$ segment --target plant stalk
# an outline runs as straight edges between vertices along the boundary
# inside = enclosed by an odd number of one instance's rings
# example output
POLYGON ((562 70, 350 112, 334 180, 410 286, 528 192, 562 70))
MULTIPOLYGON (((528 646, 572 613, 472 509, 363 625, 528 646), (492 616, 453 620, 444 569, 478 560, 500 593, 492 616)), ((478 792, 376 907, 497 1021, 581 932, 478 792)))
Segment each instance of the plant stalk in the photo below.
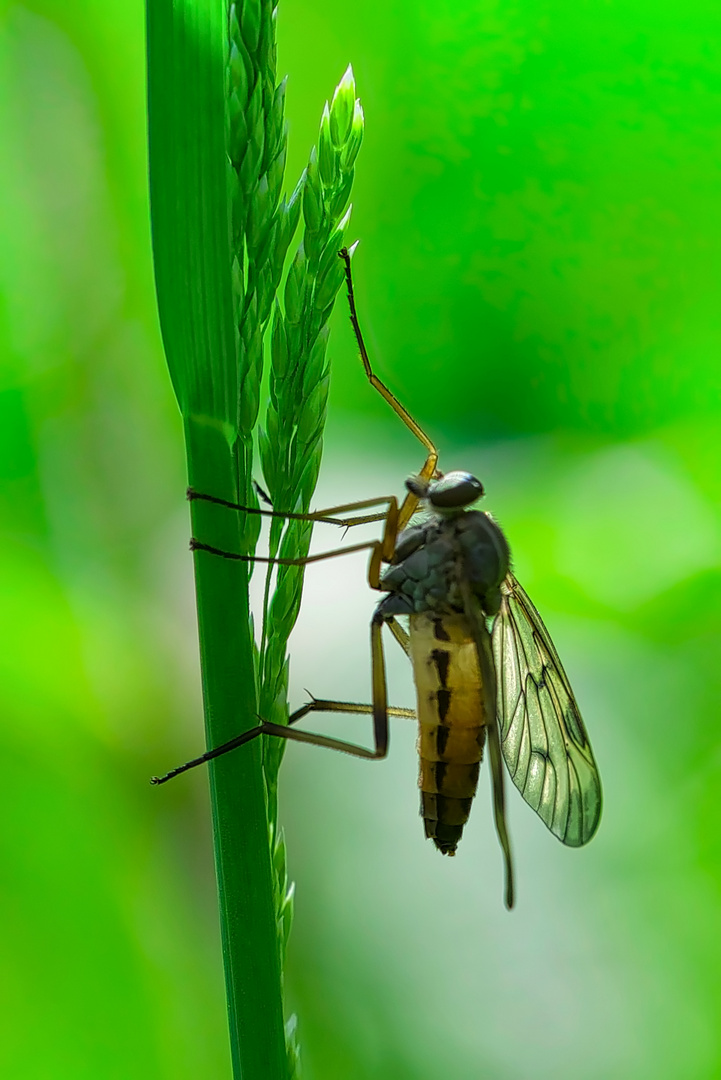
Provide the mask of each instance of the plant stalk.
MULTIPOLYGON (((287 1068, 280 990, 280 973, 264 780, 262 775, 260 739, 212 762, 209 766, 215 852, 234 1076, 239 1080, 286 1080, 287 1068)), ((248 604, 248 574, 246 564, 196 551, 194 556, 207 747, 216 746, 258 722, 248 604)), ((221 425, 190 417, 185 425, 189 480, 192 488, 231 500, 237 499, 238 481, 234 455, 221 425)), ((238 517, 232 512, 199 499, 191 503, 193 535, 225 550, 238 550, 238 517)))

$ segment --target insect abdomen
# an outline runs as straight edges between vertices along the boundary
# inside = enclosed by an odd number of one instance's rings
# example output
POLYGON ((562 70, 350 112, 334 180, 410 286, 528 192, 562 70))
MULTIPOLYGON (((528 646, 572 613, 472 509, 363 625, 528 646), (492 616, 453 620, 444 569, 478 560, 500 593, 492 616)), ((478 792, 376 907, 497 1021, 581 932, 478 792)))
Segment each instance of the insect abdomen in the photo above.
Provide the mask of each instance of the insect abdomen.
POLYGON ((476 646, 463 615, 440 616, 430 612, 410 616, 410 647, 417 693, 419 736, 421 807, 426 833, 443 854, 454 854, 475 795, 485 739, 486 721, 476 646))

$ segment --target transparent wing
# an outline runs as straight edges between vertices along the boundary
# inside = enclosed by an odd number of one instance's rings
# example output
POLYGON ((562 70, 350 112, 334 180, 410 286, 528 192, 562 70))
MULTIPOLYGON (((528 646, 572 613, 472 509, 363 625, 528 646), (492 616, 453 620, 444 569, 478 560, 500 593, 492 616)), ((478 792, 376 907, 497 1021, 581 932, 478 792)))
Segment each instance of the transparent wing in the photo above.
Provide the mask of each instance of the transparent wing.
POLYGON ((509 573, 501 588, 502 604, 493 626, 493 649, 497 675, 498 708, 503 755, 513 781, 526 801, 560 840, 570 846, 581 846, 590 840, 598 825, 602 803, 600 779, 578 706, 550 636, 538 612, 514 576, 509 573))

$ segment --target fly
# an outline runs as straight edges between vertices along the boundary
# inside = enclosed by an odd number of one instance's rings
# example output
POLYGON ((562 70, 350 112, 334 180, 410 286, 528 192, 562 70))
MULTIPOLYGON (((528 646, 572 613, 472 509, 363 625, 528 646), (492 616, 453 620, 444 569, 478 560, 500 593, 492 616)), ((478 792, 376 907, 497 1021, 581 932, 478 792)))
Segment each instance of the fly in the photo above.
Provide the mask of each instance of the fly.
POLYGON ((470 813, 486 742, 490 764, 495 824, 505 863, 505 904, 510 910, 514 901, 514 873, 506 820, 503 764, 523 797, 560 841, 573 848, 587 844, 597 829, 602 808, 600 778, 575 697, 547 629, 537 611, 511 570, 510 550, 503 531, 488 513, 472 508, 484 494, 483 484, 468 472, 439 473, 437 448, 399 401, 373 372, 357 318, 349 251, 342 248, 351 321, 367 378, 427 451, 421 472, 405 481, 407 492, 401 505, 394 496, 340 505, 305 515, 249 508, 191 490, 188 495, 249 513, 350 526, 382 520, 382 538, 299 559, 270 559, 225 552, 193 539, 191 548, 225 558, 301 566, 354 551, 370 550, 368 585, 384 593, 371 619, 372 705, 313 699, 290 715, 287 726, 264 722, 151 782, 158 784, 266 734, 339 750, 367 759, 384 759, 389 747, 389 716, 418 718, 421 808, 426 835, 444 855, 454 856, 470 813), (385 625, 412 661, 418 711, 388 707, 382 633, 385 625), (295 728, 296 723, 311 712, 358 713, 373 716, 374 749, 295 728), (421 505, 428 515, 420 525, 410 523, 421 505), (384 505, 381 513, 357 514, 384 505), (408 631, 397 619, 408 617, 408 631))

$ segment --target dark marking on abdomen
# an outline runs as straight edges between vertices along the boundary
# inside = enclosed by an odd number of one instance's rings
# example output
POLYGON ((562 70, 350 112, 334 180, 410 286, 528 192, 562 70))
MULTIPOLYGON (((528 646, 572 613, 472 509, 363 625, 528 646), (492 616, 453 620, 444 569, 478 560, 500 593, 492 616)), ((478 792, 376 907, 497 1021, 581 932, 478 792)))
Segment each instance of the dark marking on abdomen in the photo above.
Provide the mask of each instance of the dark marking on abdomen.
POLYGON ((436 697, 438 709, 438 715, 441 725, 443 724, 448 713, 450 707, 452 692, 446 689, 439 689, 436 693, 436 697))
POLYGON ((480 762, 470 763, 458 763, 443 761, 430 761, 426 759, 421 759, 420 786, 422 791, 431 794, 436 794, 451 798, 463 798, 472 799, 476 792, 480 768, 480 762))
POLYGON ((443 785, 448 765, 448 763, 443 761, 439 761, 431 764, 431 769, 434 779, 436 792, 443 792, 443 785))
POLYGON ((450 662, 450 655, 448 651, 440 649, 436 649, 431 652, 431 658, 436 668, 441 686, 445 689, 447 685, 448 673, 450 662))
POLYGON ((486 731, 486 718, 477 648, 466 619, 460 614, 444 616, 427 612, 410 616, 410 652, 413 663, 418 699, 421 812, 424 818, 426 834, 443 854, 454 854, 470 811, 477 784, 486 731))

